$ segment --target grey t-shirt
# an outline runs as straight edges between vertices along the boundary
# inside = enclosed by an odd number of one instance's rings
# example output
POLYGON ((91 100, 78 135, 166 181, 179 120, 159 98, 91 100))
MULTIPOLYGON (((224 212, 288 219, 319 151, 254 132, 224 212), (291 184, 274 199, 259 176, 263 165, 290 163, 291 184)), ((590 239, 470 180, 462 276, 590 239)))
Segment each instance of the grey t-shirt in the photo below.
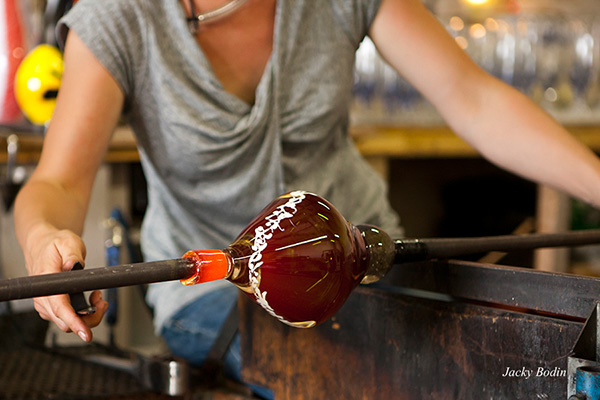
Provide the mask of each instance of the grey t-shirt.
MULTIPOLYGON (((81 0, 60 23, 57 32, 63 42, 69 27, 74 30, 114 78, 126 96, 125 113, 138 141, 141 160, 148 183, 149 201, 142 228, 142 249, 146 261, 179 257, 189 249, 225 248, 263 208, 276 197, 290 190, 306 190, 323 196, 335 205, 348 220, 356 224, 374 224, 394 235, 401 234, 398 217, 388 204, 385 184, 356 151, 348 134, 348 111, 352 93, 355 51, 364 37, 378 9, 380 0, 281 0, 277 2, 273 50, 256 92, 255 105, 250 105, 225 91, 188 28, 179 0, 81 0)), ((194 298, 229 283, 223 282, 186 287, 175 281, 152 285, 147 299, 155 310, 155 325, 158 332, 167 318, 194 298)))

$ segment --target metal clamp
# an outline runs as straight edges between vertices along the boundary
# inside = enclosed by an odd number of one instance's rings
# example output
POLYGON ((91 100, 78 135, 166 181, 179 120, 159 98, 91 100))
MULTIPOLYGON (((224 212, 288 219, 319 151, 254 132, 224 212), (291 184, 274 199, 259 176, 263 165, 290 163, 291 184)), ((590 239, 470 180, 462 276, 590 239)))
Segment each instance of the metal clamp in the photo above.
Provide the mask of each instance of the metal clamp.
POLYGON ((600 400, 600 321, 599 317, 600 313, 600 303, 598 303, 586 322, 574 347, 572 355, 568 359, 568 380, 567 395, 569 400, 600 400))

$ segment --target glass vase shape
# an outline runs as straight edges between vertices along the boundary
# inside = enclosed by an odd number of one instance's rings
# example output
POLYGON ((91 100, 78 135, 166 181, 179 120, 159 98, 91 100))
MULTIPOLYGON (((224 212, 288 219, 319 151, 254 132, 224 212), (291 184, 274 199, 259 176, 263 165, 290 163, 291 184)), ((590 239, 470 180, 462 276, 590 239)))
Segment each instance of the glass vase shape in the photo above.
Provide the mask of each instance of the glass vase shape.
POLYGON ((222 250, 190 251, 183 256, 196 262, 196 275, 181 282, 185 284, 194 284, 219 279, 227 279, 244 291, 248 296, 281 322, 296 327, 312 327, 329 319, 344 303, 354 288, 368 275, 370 270, 377 270, 377 264, 387 265, 386 271, 393 262, 394 246, 388 236, 374 228, 366 226, 357 227, 347 222, 338 210, 322 197, 303 191, 295 191, 279 197, 269 205, 251 222, 231 245, 222 250))

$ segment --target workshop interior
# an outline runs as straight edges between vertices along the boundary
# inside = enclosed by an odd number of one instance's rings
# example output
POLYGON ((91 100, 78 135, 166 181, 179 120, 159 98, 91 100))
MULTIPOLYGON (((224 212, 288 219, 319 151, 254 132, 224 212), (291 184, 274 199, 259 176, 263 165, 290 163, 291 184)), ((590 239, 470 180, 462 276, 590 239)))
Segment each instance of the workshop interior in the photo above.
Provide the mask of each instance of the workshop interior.
MULTIPOLYGON (((488 250, 444 258, 408 260, 391 269, 379 283, 355 286, 344 305, 313 328, 301 329, 283 323, 242 294, 218 345, 229 342, 240 331, 244 380, 271 390, 275 399, 600 399, 600 307, 600 243, 559 247, 488 250)), ((349 130, 357 148, 389 184, 389 201, 401 217, 406 238, 470 238, 600 230, 600 211, 551 188, 521 179, 487 162, 446 126, 431 104, 385 62, 367 37, 357 51, 349 130)), ((145 302, 146 283, 103 289, 111 307, 102 324, 94 329, 94 340, 90 345, 39 318, 30 297, 0 302, 0 399, 261 399, 249 386, 229 380, 221 373, 222 348, 213 348, 214 360, 200 370, 171 355, 152 325, 152 311, 145 302)), ((594 151, 600 152, 600 3, 594 0, 422 0, 463 50, 487 71, 526 94, 594 151)), ((26 277, 25 262, 14 232, 13 203, 19 190, 35 168, 60 87, 63 65, 54 29, 59 19, 78 3, 74 0, 0 0, 0 193, 0 281, 26 277)), ((139 246, 140 225, 147 206, 146 186, 134 135, 125 123, 118 126, 94 184, 83 237, 87 247, 86 270, 143 262, 139 246)))

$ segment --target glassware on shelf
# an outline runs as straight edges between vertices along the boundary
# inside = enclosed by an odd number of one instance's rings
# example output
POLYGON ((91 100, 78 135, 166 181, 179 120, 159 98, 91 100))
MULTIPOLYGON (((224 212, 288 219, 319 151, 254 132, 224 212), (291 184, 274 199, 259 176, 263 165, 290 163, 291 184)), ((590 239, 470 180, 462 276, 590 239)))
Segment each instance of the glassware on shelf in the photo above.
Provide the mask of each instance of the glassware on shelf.
POLYGON ((353 90, 355 98, 362 106, 368 107, 374 99, 378 77, 378 54, 374 44, 370 39, 366 38, 361 44, 356 53, 355 69, 354 76, 354 85, 353 90))
POLYGON ((569 73, 570 80, 575 92, 578 97, 583 97, 590 84, 592 74, 592 70, 594 62, 594 49, 595 45, 590 26, 581 19, 573 19, 569 24, 571 38, 572 48, 571 56, 572 60, 569 73))
MULTIPOLYGON (((584 8, 565 4, 555 4, 543 6, 539 4, 523 4, 519 11, 509 12, 501 7, 490 13, 469 13, 464 8, 438 1, 430 7, 459 46, 483 69, 524 93, 564 124, 600 124, 600 115, 594 111, 600 102, 599 50, 600 42, 600 6, 592 3, 584 8)), ((351 116, 354 124, 397 125, 438 125, 444 122, 434 108, 406 81, 387 65, 377 53, 373 44, 367 38, 357 53, 357 76, 355 88, 355 101, 351 116)))
POLYGON ((516 41, 515 52, 515 63, 514 80, 513 85, 518 89, 524 93, 531 96, 533 87, 536 79, 537 69, 537 56, 535 50, 539 39, 536 28, 537 18, 531 15, 524 15, 516 18, 515 37, 516 41))
POLYGON ((600 104, 600 18, 593 18, 588 21, 589 30, 589 34, 592 46, 591 51, 591 56, 590 75, 587 87, 586 87, 583 95, 586 105, 593 110, 600 104))

